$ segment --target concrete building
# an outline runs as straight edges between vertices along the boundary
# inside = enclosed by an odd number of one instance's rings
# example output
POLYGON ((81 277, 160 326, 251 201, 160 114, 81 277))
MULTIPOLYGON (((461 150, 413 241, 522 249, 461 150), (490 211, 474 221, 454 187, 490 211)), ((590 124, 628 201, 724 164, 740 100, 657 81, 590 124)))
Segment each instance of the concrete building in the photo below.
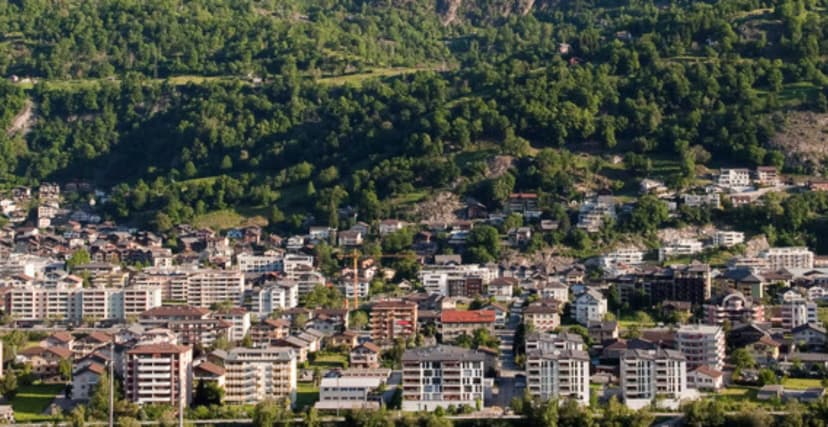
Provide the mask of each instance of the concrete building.
POLYGON ((443 342, 450 342, 463 335, 467 335, 472 336, 475 330, 482 328, 494 333, 494 326, 496 319, 496 315, 494 311, 490 310, 443 310, 440 319, 440 329, 442 336, 443 342))
POLYGON ((208 307, 214 304, 221 303, 229 301, 237 305, 241 303, 241 299, 244 291, 245 282, 243 273, 239 271, 221 270, 200 270, 189 277, 189 290, 187 300, 188 304, 199 307, 208 307))
POLYGON ((559 311, 559 302, 555 300, 540 300, 529 304, 523 311, 523 322, 526 324, 532 324, 537 331, 545 332, 549 332, 559 327, 561 321, 559 311))
POLYGON ((751 183, 751 177, 750 170, 741 168, 736 169, 721 169, 717 181, 718 185, 729 188, 738 187, 748 187, 751 183))
POLYGON ((808 301, 803 298, 799 298, 783 303, 781 307, 782 325, 786 330, 792 330, 802 325, 819 322, 818 313, 818 307, 816 303, 808 301))
POLYGON ((720 371, 724 368, 725 348, 725 335, 721 326, 715 325, 682 325, 677 329, 675 337, 677 348, 686 358, 687 368, 694 369, 700 366, 707 366, 720 371))
POLYGON ((661 248, 659 248, 659 261, 664 261, 670 258, 695 255, 702 252, 704 247, 701 241, 694 239, 677 239, 663 244, 661 248))
POLYGON ((353 376, 345 374, 340 376, 323 378, 320 384, 319 393, 319 401, 315 404, 316 409, 325 410, 342 409, 346 410, 353 409, 379 409, 381 396, 377 391, 383 383, 387 382, 391 370, 381 370, 377 369, 376 372, 385 372, 385 375, 363 375, 353 376))
POLYGON ((478 404, 483 404, 484 394, 484 363, 486 356, 479 351, 444 345, 416 348, 405 351, 402 357, 403 373, 403 401, 402 410, 407 411, 432 411, 439 407, 466 405, 474 407, 478 404))
POLYGON ((126 397, 129 401, 139 404, 168 404, 176 408, 189 405, 192 394, 193 373, 192 368, 192 347, 161 343, 153 344, 139 345, 126 352, 125 384, 126 397))
POLYGON ((224 360, 225 376, 225 399, 226 403, 243 404, 255 403, 268 399, 276 399, 287 398, 294 401, 297 387, 297 355, 293 349, 284 347, 266 347, 253 349, 238 347, 228 351, 227 356, 224 360))
POLYGON ((226 322, 231 325, 229 333, 229 338, 231 341, 238 342, 242 340, 247 334, 251 326, 251 314, 244 309, 239 307, 234 307, 232 308, 219 310, 213 313, 212 317, 226 322))
POLYGON ((762 255, 769 260, 770 268, 775 271, 782 269, 800 268, 805 269, 812 269, 814 264, 814 253, 806 247, 773 247, 766 250, 762 255))
POLYGON ((168 329, 177 335, 179 343, 186 345, 199 345, 203 347, 207 347, 213 344, 217 338, 222 337, 229 339, 231 324, 219 319, 212 318, 208 309, 189 306, 160 306, 147 311, 141 314, 138 321, 143 326, 150 328, 161 328, 168 329))
POLYGON ((687 363, 685 357, 682 353, 672 350, 656 349, 658 350, 628 350, 624 352, 620 360, 620 380, 623 397, 628 406, 638 409, 653 402, 657 398, 679 400, 685 396, 687 388, 687 363))
POLYGON ((376 342, 391 342, 398 337, 406 337, 412 334, 416 331, 418 319, 418 309, 417 304, 395 300, 388 300, 384 301, 380 301, 372 305, 370 315, 370 320, 371 338, 376 342))
POLYGON ((747 323, 756 323, 764 321, 764 308, 761 303, 755 301, 751 298, 746 297, 741 292, 733 291, 719 298, 712 299, 703 305, 705 319, 705 323, 711 325, 722 325, 726 319, 730 324, 747 323))
POLYGON ((602 321, 607 312, 607 299, 599 292, 595 290, 588 290, 576 298, 573 306, 575 311, 574 316, 576 321, 582 325, 586 325, 590 322, 602 321))
POLYGON ((299 287, 297 281, 287 280, 280 280, 276 282, 267 282, 261 288, 257 288, 250 291, 250 300, 249 309, 260 316, 265 317, 274 311, 281 310, 283 311, 298 306, 299 298, 299 287))
POLYGON ((258 273, 277 272, 282 271, 284 267, 282 255, 275 251, 268 251, 260 255, 245 253, 238 254, 236 258, 239 271, 246 273, 258 273))
POLYGON ((589 405, 589 366, 590 362, 588 353, 581 350, 534 350, 526 354, 526 376, 527 388, 533 396, 545 400, 556 398, 561 400, 572 399, 583 405, 589 405))
POLYGON ((714 246, 725 247, 732 247, 736 245, 744 243, 744 233, 736 231, 723 231, 719 230, 714 234, 712 242, 714 246))

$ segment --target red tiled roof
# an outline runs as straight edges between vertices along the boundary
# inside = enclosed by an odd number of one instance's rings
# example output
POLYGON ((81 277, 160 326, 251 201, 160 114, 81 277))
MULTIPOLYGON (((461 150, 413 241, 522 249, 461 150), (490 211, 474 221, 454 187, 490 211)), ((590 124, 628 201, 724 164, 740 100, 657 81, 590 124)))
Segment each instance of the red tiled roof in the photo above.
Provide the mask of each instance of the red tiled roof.
POLYGON ((722 372, 711 367, 704 365, 703 365, 696 368, 695 371, 704 375, 706 375, 710 377, 720 377, 724 374, 722 372))
POLYGON ((375 344, 371 342, 365 342, 360 346, 371 351, 375 353, 380 353, 381 349, 375 344))
POLYGON ((90 371, 96 374, 101 375, 105 372, 105 366, 101 364, 92 362, 94 363, 89 364, 85 369, 90 371))
POLYGON ((112 336, 106 333, 98 331, 93 331, 83 338, 84 341, 93 341, 101 343, 107 343, 112 341, 112 336))
POLYGON ((55 332, 48 337, 57 341, 65 343, 68 343, 74 340, 74 336, 70 333, 66 331, 57 331, 59 332, 55 332))
POLYGON ((72 356, 72 352, 68 349, 61 347, 49 347, 45 348, 40 346, 35 346, 23 350, 19 353, 22 355, 31 357, 32 356, 41 355, 46 352, 49 352, 54 354, 61 358, 69 358, 72 356))
POLYGON ((508 197, 511 199, 519 198, 528 199, 534 199, 538 197, 536 193, 513 193, 508 197))
POLYGON ((137 346, 128 351, 128 354, 181 354, 191 349, 187 346, 180 346, 167 343, 159 343, 157 344, 146 344, 137 346))
POLYGON ((213 375, 220 376, 225 375, 225 369, 220 366, 208 361, 205 361, 195 367, 194 369, 201 370, 213 375))
POLYGON ((441 314, 441 323, 491 323, 495 322, 496 314, 494 310, 472 310, 468 311, 452 310, 444 310, 441 314))

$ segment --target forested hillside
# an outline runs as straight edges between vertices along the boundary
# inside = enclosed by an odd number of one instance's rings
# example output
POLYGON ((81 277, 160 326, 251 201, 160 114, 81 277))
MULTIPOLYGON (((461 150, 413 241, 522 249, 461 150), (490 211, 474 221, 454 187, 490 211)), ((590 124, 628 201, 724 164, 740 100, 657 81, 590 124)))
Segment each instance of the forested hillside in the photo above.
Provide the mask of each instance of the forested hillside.
MULTIPOLYGON (((538 191, 550 216, 585 188, 623 192, 637 186, 635 178, 657 175, 676 188, 692 183, 700 166, 785 164, 786 153, 769 148, 769 140, 783 128, 790 110, 827 110, 828 15, 825 0, 793 1, 724 0, 716 2, 428 0, 133 1, 67 1, 23 0, 0 3, 0 72, 37 83, 1 83, 2 123, 7 130, 28 99, 36 106, 29 132, 0 132, 0 173, 4 182, 85 179, 114 190, 109 212, 116 219, 148 219, 161 228, 213 210, 231 207, 263 214, 284 227, 297 226, 310 214, 320 223, 338 223, 337 209, 353 206, 363 219, 406 215, 405 204, 443 188, 495 207, 512 191, 538 191), (493 173, 488 160, 497 155, 512 156, 507 173, 493 173), (607 160, 613 153, 625 157, 621 166, 607 160)), ((788 163, 789 171, 821 172, 821 164, 807 166, 788 163)))

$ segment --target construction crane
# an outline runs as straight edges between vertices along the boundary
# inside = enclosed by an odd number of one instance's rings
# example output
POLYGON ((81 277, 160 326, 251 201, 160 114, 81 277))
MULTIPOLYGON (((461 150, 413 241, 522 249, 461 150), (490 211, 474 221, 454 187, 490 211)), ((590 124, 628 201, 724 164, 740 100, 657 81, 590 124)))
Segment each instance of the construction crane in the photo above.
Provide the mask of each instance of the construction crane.
MULTIPOLYGON (((352 258, 353 268, 353 294, 354 298, 353 305, 353 309, 357 309, 359 306, 359 267, 358 263, 360 259, 387 258, 409 258, 416 257, 416 254, 411 253, 403 254, 391 254, 367 255, 363 256, 358 250, 355 249, 345 254, 340 254, 339 258, 352 258)), ((345 308, 350 309, 348 300, 346 296, 345 301, 345 308)))

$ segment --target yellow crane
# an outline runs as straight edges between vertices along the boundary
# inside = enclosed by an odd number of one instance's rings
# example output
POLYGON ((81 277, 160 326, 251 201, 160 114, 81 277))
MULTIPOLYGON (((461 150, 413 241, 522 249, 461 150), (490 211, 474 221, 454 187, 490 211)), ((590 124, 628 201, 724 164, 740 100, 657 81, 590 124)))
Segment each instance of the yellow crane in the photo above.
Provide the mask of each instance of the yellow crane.
MULTIPOLYGON (((363 256, 358 250, 355 249, 345 254, 340 254, 341 258, 352 258, 353 278, 353 294, 354 298, 353 305, 353 309, 357 309, 359 306, 359 266, 358 264, 360 259, 385 258, 409 258, 416 257, 416 254, 411 253, 405 254, 390 254, 368 255, 363 256)), ((345 308, 350 309, 348 300, 346 296, 345 301, 345 308)))

